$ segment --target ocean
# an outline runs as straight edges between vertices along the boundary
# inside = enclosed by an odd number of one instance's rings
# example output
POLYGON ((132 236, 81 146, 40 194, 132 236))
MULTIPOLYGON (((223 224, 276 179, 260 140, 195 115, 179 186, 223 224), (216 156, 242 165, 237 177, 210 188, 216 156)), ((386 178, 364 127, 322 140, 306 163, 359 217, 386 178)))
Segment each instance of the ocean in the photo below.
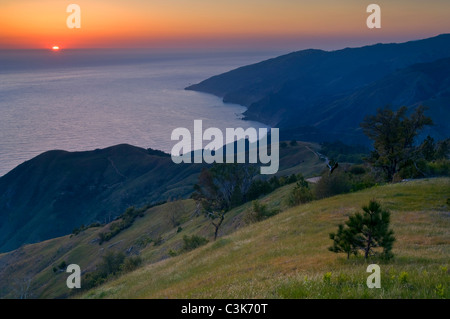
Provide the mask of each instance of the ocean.
POLYGON ((281 54, 276 52, 184 52, 157 50, 63 50, 59 52, 44 50, 0 50, 0 177, 18 165, 45 151, 57 149, 71 151, 93 150, 123 143, 170 152, 176 141, 171 141, 171 131, 179 126, 192 130, 195 118, 203 120, 203 127, 217 127, 225 131, 225 127, 267 127, 260 123, 241 120, 246 108, 240 105, 224 104, 220 98, 207 94, 183 90, 189 85, 240 66, 258 62, 281 54))

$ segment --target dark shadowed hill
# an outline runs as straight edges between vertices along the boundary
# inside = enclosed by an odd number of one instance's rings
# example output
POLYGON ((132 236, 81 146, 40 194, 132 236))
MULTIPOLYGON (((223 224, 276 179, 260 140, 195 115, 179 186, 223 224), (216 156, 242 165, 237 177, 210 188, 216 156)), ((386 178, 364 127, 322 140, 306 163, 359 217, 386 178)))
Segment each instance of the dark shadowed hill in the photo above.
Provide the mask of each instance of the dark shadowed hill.
MULTIPOLYGON (((80 152, 70 152, 57 150, 46 152, 20 165, 4 176, 0 178, 0 252, 12 250, 26 243, 33 243, 68 234, 75 228, 95 222, 103 223, 112 220, 131 206, 139 207, 171 198, 186 197, 191 194, 199 173, 206 164, 174 164, 169 154, 123 144, 103 149, 80 152)), ((306 176, 320 172, 325 166, 315 152, 320 147, 316 144, 299 142, 294 146, 290 146, 280 149, 280 166, 279 175, 289 175, 301 172, 306 176)))
POLYGON ((138 206, 165 199, 171 196, 183 196, 192 192, 192 185, 196 180, 196 175, 201 169, 201 165, 174 164, 168 154, 127 145, 118 145, 109 148, 83 152, 48 151, 20 165, 0 179, 0 252, 16 248, 22 244, 36 242, 70 233, 75 227, 97 221, 104 222, 116 217, 132 204, 138 206))
POLYGON ((307 50, 296 52, 234 70, 208 79, 187 89, 210 93, 222 97, 224 101, 246 105, 248 109, 245 114, 247 119, 259 121, 281 129, 283 139, 292 138, 316 141, 341 139, 346 142, 368 143, 362 134, 359 125, 364 115, 374 113, 376 109, 391 104, 394 108, 403 105, 411 107, 423 103, 430 107, 429 114, 438 125, 429 132, 436 138, 449 137, 450 131, 446 115, 448 107, 448 79, 449 69, 448 60, 436 61, 450 56, 450 33, 432 38, 398 44, 380 44, 356 48, 349 48, 337 51, 307 50))

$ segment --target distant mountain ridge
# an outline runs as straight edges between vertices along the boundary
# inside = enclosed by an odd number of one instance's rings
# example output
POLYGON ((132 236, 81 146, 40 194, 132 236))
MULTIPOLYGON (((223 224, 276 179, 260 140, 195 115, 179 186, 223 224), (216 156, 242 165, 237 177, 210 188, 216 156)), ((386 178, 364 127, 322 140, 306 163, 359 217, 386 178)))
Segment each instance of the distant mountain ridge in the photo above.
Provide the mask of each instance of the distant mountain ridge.
POLYGON ((295 52, 230 71, 207 79, 186 89, 210 93, 222 97, 225 102, 236 103, 249 107, 245 113, 246 119, 259 121, 280 128, 282 137, 316 141, 333 140, 339 139, 348 143, 369 143, 359 128, 359 124, 365 115, 374 113, 376 109, 390 104, 394 109, 403 105, 411 107, 422 103, 430 107, 429 114, 437 125, 426 132, 438 139, 450 136, 450 127, 448 123, 448 76, 450 69, 447 58, 450 58, 450 34, 444 34, 432 38, 397 44, 379 44, 357 48, 348 48, 336 51, 306 50, 295 52))

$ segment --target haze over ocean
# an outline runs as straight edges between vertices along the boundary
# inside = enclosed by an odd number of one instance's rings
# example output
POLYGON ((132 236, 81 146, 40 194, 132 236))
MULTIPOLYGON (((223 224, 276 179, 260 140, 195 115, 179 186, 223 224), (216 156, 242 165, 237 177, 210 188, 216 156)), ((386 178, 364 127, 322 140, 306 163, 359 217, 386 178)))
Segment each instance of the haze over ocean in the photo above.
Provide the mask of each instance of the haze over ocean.
POLYGON ((282 52, 255 52, 211 53, 187 52, 142 51, 144 50, 67 50, 59 52, 50 52, 46 50, 0 50, 0 177, 18 165, 45 151, 56 149, 71 151, 91 150, 123 143, 170 152, 175 142, 170 140, 172 130, 178 127, 193 129, 193 119, 203 119, 203 127, 217 127, 223 130, 227 127, 266 127, 262 124, 240 120, 241 114, 246 108, 238 105, 224 104, 218 97, 183 89, 189 85, 237 67, 257 62, 277 55, 282 52))

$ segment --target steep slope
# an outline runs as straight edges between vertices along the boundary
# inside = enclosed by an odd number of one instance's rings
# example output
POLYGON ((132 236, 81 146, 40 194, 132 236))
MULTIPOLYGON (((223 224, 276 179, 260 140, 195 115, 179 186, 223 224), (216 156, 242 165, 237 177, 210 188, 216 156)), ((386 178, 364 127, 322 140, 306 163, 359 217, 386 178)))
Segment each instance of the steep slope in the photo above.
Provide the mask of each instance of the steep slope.
POLYGON ((450 102, 450 57, 429 63, 416 64, 397 71, 356 91, 349 95, 322 106, 318 112, 311 113, 311 122, 315 123, 315 127, 337 136, 355 136, 361 128, 354 125, 362 122, 366 114, 375 114, 379 107, 389 105, 395 109, 403 105, 413 107, 424 104, 430 108, 425 113, 433 119, 434 125, 428 128, 421 134, 426 137, 427 133, 438 139, 448 138, 450 131, 450 110, 448 106, 450 102))
MULTIPOLYGON (((172 198, 186 197, 192 192, 199 172, 207 164, 174 164, 169 155, 158 151, 144 149, 128 145, 118 145, 104 149, 84 152, 48 151, 20 165, 0 179, 0 252, 12 250, 25 243, 32 243, 68 234, 76 227, 94 222, 104 223, 112 220, 130 206, 140 207, 155 202, 172 198)), ((298 146, 292 146, 280 149, 280 169, 277 175, 289 175, 301 172, 307 176, 322 171, 324 164, 313 151, 321 147, 316 144, 298 142, 298 146)))
MULTIPOLYGON (((130 227, 124 230, 109 241, 99 244, 99 234, 108 231, 113 224, 120 221, 114 221, 104 226, 87 228, 76 235, 68 235, 47 240, 42 242, 23 246, 11 252, 0 254, 0 298, 18 298, 24 285, 30 283, 28 294, 30 298, 54 298, 69 297, 71 292, 66 285, 66 274, 62 271, 53 272, 53 267, 64 261, 68 264, 74 263, 80 265, 83 273, 92 272, 108 252, 124 252, 128 255, 140 255, 146 264, 154 263, 169 258, 169 250, 178 250, 182 247, 184 235, 200 235, 211 239, 213 235, 213 229, 208 218, 195 214, 196 206, 193 200, 186 200, 170 202, 147 209, 130 227), (157 238, 161 238, 161 243, 155 244, 157 238), (178 232, 178 226, 182 226, 182 231, 178 232), (180 224, 174 225, 173 220, 180 224)), ((247 203, 228 212, 219 234, 225 236, 246 225, 242 220, 244 212, 250 207, 252 203, 247 203)), ((270 204, 270 208, 287 208, 283 198, 287 189, 283 188, 271 193, 270 198, 274 203, 270 204)))
POLYGON ((190 193, 196 175, 201 169, 200 165, 174 164, 169 155, 128 145, 119 145, 104 149, 84 152, 48 151, 20 165, 0 179, 0 251, 12 250, 25 243, 31 243, 67 234, 80 225, 111 220, 128 207, 134 205, 139 206, 173 196, 184 196, 190 193))
POLYGON ((218 240, 191 252, 170 257, 170 250, 179 251, 183 242, 183 236, 196 234, 212 239, 213 229, 208 218, 194 215, 195 203, 191 200, 169 203, 149 209, 128 228, 108 242, 98 245, 98 234, 108 229, 110 225, 88 229, 75 236, 66 236, 22 247, 12 252, 0 254, 0 298, 16 298, 25 284, 29 284, 29 297, 39 298, 75 297, 64 283, 68 274, 62 271, 53 272, 52 268, 62 262, 79 264, 83 273, 92 272, 108 251, 121 251, 131 255, 140 254, 144 265, 134 272, 112 280, 97 288, 83 293, 82 297, 93 298, 216 298, 344 298, 430 298, 449 297, 449 275, 444 268, 448 263, 450 252, 448 189, 450 185, 450 178, 422 180, 372 188, 360 192, 333 197, 288 209, 286 196, 295 184, 284 186, 260 200, 271 208, 282 208, 283 212, 267 220, 247 226, 242 220, 251 206, 250 202, 234 209, 227 214, 218 240), (383 289, 377 291, 364 288, 367 263, 359 259, 346 261, 344 256, 335 255, 326 249, 331 243, 328 236, 347 215, 357 210, 374 197, 392 212, 392 225, 397 241, 394 245, 395 260, 381 264, 383 289), (323 283, 322 276, 328 272, 333 272, 330 284, 323 283), (181 232, 170 221, 173 213, 180 222, 181 232), (407 285, 398 278, 403 271, 408 273, 407 285), (444 297, 437 294, 435 287, 443 284, 444 297), (155 244, 149 239, 161 238, 161 243, 155 244))
MULTIPOLYGON (((415 181, 372 188, 360 192, 337 196, 291 208, 265 221, 248 226, 194 251, 150 264, 84 294, 84 298, 409 298, 448 298, 450 278, 447 267, 450 255, 450 228, 448 194, 450 178, 415 181), (358 211, 374 197, 391 211, 392 228, 396 237, 393 252, 396 257, 390 262, 374 261, 381 266, 382 289, 368 289, 366 285, 368 263, 361 259, 353 258, 347 261, 344 255, 339 256, 327 250, 331 243, 328 235, 351 213, 358 211), (323 279, 329 271, 329 280, 323 279)), ((264 201, 275 204, 280 200, 280 192, 267 196, 264 201)))
MULTIPOLYGON (((286 138, 295 137, 301 139, 306 136, 311 140, 329 140, 340 139, 344 141, 352 141, 356 139, 367 143, 359 131, 354 132, 358 127, 359 119, 350 112, 346 112, 347 123, 351 122, 351 130, 344 136, 338 134, 340 127, 333 126, 342 119, 327 112, 337 101, 349 99, 359 90, 371 85, 401 69, 419 63, 428 63, 450 56, 450 34, 445 34, 432 38, 398 44, 380 44, 358 48, 350 48, 329 52, 318 50, 304 50, 233 70, 206 80, 187 89, 210 93, 223 97, 224 101, 247 105, 246 117, 251 120, 256 120, 282 129, 286 138), (322 119, 329 119, 326 127, 320 125, 322 119), (304 132, 316 130, 315 136, 304 132)), ((381 92, 374 93, 370 90, 371 104, 381 107, 393 102, 381 92)), ((415 73, 404 73, 412 83, 416 82, 415 73)), ((432 108, 444 108, 443 100, 437 104, 429 103, 432 108)), ((440 95, 439 87, 429 87, 434 91, 433 95, 440 95)), ((421 101, 410 99, 408 106, 415 105, 421 101)), ((390 85, 395 89, 398 83, 391 81, 390 85)), ((444 134, 449 135, 450 131, 446 126, 444 134)), ((390 81, 397 80, 394 74, 390 81)))

